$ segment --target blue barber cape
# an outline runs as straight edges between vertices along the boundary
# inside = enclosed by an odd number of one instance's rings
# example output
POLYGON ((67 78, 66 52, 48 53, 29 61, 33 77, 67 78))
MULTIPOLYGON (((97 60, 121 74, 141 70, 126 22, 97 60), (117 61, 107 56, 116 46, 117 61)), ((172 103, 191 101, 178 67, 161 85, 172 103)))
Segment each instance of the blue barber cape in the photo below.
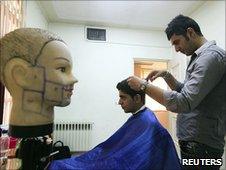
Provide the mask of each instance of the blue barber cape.
POLYGON ((54 161, 50 164, 49 169, 52 170, 78 169, 83 170, 128 170, 126 169, 135 170, 139 169, 150 170, 176 170, 181 169, 177 153, 175 149, 174 144, 171 137, 165 128, 162 127, 151 110, 147 108, 136 114, 131 116, 122 127, 117 130, 112 136, 105 141, 106 142, 101 143, 91 150, 79 156, 67 159, 54 161))

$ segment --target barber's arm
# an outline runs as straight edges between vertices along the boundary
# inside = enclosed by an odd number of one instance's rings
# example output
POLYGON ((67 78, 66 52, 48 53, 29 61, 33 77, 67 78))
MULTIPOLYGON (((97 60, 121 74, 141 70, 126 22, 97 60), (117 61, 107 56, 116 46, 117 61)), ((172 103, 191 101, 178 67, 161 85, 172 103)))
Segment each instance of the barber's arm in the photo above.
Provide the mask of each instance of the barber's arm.
MULTIPOLYGON (((145 85, 145 93, 155 100, 156 101, 163 105, 165 105, 166 101, 164 99, 164 90, 158 87, 148 83, 137 77, 133 76, 128 79, 128 82, 131 87, 132 88, 136 90, 140 90, 141 86, 144 85, 145 85)), ((171 89, 171 90, 180 91, 183 86, 183 84, 177 81, 168 71, 164 70, 155 70, 151 72, 150 72, 148 76, 146 78, 147 82, 149 79, 151 82, 155 80, 156 78, 161 77, 162 77, 171 89)))
POLYGON ((172 74, 165 70, 155 70, 151 72, 150 72, 146 79, 146 80, 150 80, 151 82, 155 80, 156 78, 161 77, 163 78, 170 88, 171 90, 180 91, 183 86, 183 84, 176 80, 172 74))
MULTIPOLYGON (((146 80, 139 78, 135 76, 130 76, 127 81, 130 87, 135 90, 144 90, 146 94, 156 101, 165 106, 167 110, 177 113, 184 112, 189 112, 191 108, 190 109, 190 105, 187 99, 188 99, 188 97, 181 93, 173 90, 164 90, 158 87, 153 85, 152 83, 148 83, 146 80)), ((190 99, 192 103, 192 101, 194 99, 190 99)))
POLYGON ((129 77, 127 81, 128 81, 129 86, 133 89, 137 91, 141 90, 142 86, 146 86, 142 89, 145 90, 145 93, 156 101, 163 105, 164 105, 165 101, 164 100, 163 94, 164 90, 158 87, 151 84, 147 83, 147 81, 135 76, 130 76, 132 77, 129 77))
POLYGON ((146 94, 167 108, 167 110, 178 113, 184 113, 189 112, 199 105, 205 97, 216 85, 220 80, 225 71, 225 65, 222 58, 220 58, 217 54, 213 54, 202 57, 199 61, 193 68, 192 74, 190 74, 186 82, 180 90, 174 90, 170 91, 168 90, 164 90, 151 84, 144 82, 146 81, 137 77, 133 76, 128 79, 128 82, 131 88, 135 90, 141 90, 142 84, 146 85, 145 92, 146 94), (213 56, 216 55, 216 57, 213 56))

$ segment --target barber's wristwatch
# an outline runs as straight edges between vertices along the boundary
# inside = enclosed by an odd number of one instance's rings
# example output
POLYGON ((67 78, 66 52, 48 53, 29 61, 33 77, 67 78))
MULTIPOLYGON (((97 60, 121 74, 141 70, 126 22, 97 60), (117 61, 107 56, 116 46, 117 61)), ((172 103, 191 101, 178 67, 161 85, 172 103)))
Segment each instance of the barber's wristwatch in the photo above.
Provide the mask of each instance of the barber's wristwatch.
POLYGON ((148 82, 149 81, 145 80, 141 83, 140 88, 140 90, 143 91, 145 91, 147 87, 148 83, 148 82))
POLYGON ((170 74, 167 70, 164 75, 161 77, 165 80, 166 80, 170 78, 170 74))

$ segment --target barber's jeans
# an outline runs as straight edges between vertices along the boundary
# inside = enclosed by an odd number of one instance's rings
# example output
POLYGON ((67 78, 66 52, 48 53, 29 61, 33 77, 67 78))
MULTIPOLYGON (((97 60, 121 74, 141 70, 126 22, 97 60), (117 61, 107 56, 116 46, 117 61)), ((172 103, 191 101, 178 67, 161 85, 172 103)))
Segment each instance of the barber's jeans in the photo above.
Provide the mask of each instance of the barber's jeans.
POLYGON ((194 141, 179 141, 179 143, 181 151, 181 162, 184 161, 184 162, 188 160, 189 159, 192 161, 197 161, 194 163, 194 162, 190 162, 192 163, 188 165, 189 164, 185 165, 183 162, 182 165, 182 169, 185 170, 219 170, 220 167, 219 162, 216 162, 217 159, 221 159, 223 154, 223 150, 216 149, 208 146, 204 144, 199 143, 194 141), (194 166, 193 163, 196 164, 194 166), (207 161, 209 162, 204 162, 207 161), (211 162, 212 160, 212 164, 211 162))

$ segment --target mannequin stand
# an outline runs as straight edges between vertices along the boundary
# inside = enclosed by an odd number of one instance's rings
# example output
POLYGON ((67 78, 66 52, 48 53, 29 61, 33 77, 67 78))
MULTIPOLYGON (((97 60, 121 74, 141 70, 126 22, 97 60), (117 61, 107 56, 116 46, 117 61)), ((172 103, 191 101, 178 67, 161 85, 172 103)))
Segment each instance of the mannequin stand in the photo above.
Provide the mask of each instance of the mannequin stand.
POLYGON ((52 143, 48 144, 47 145, 46 139, 48 138, 44 137, 38 137, 36 138, 23 138, 21 142, 20 141, 20 145, 16 155, 22 161, 22 165, 20 169, 25 170, 43 170, 48 165, 49 161, 49 156, 52 150, 52 143))

